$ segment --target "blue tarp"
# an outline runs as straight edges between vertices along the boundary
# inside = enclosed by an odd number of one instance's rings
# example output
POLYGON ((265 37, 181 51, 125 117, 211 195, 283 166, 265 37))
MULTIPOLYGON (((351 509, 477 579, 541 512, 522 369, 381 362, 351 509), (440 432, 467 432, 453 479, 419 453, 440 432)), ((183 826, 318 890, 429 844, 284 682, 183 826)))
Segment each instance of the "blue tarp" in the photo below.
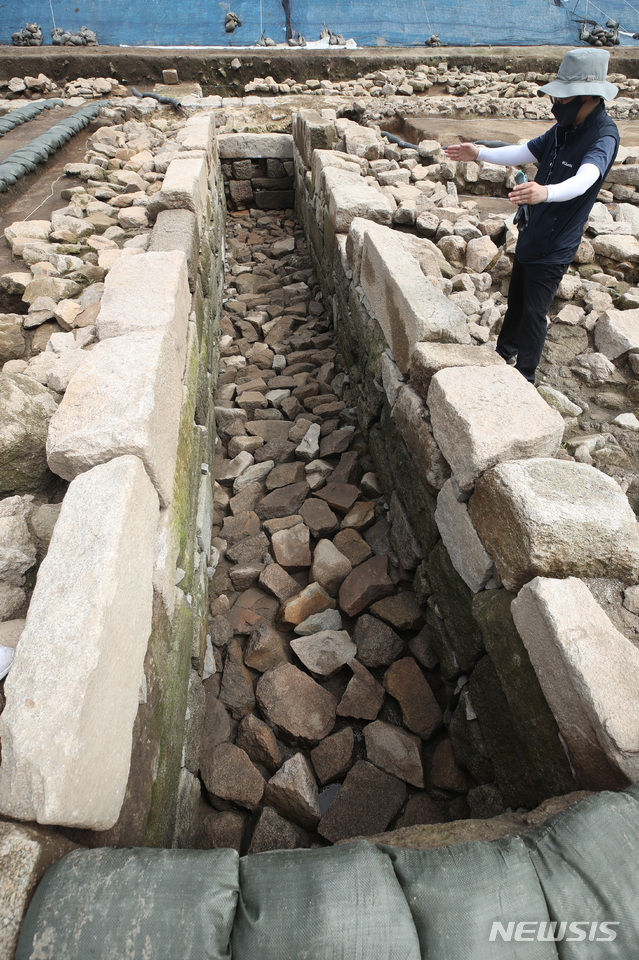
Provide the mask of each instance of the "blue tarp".
MULTIPOLYGON (((590 18, 604 25, 609 16, 620 22, 622 30, 632 34, 639 29, 639 6, 628 0, 598 0, 598 7, 590 0, 417 0, 340 0, 290 0, 290 26, 310 40, 318 39, 323 23, 346 38, 351 37, 361 46, 422 44, 430 34, 439 34, 443 43, 451 45, 578 45, 578 18, 590 18)), ((51 0, 56 25, 73 31, 84 25, 96 31, 101 44, 157 45, 236 46, 255 44, 262 29, 278 43, 286 40, 286 16, 281 0, 229 0, 220 3, 207 0, 102 0, 51 0), (230 9, 239 16, 243 24, 231 34, 224 32, 225 15, 230 9)), ((50 0, 0 0, 0 43, 11 43, 11 34, 31 21, 41 24, 45 43, 49 44, 53 24, 50 0)), ((636 43, 629 38, 622 37, 622 43, 636 43)))

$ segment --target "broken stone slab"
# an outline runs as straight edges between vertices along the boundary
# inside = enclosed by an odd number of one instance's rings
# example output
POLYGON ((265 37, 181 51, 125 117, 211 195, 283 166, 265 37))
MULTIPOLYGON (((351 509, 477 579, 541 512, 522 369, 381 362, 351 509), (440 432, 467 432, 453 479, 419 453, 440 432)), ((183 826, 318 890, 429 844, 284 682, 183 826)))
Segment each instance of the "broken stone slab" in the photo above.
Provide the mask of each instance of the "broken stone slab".
POLYGON ((287 572, 291 572, 311 567, 312 557, 310 547, 310 532, 308 527, 301 523, 292 527, 273 533, 271 540, 271 545, 276 562, 287 572))
POLYGON ((339 528, 339 521, 336 515, 330 508, 326 502, 315 497, 311 497, 304 502, 300 509, 300 513, 314 537, 325 537, 336 532, 339 528))
POLYGON ((410 377, 411 385, 422 398, 426 399, 432 378, 439 371, 450 367, 485 366, 502 366, 506 363, 495 351, 492 347, 469 344, 460 344, 419 342, 415 346, 410 359, 410 377))
POLYGON ((434 437, 444 456, 450 465, 459 487, 464 491, 471 490, 474 482, 482 473, 501 461, 521 459, 525 457, 553 457, 558 450, 563 437, 564 425, 561 415, 550 407, 537 392, 515 369, 508 366, 451 368, 442 370, 433 376, 428 393, 428 403, 434 437))
POLYGON ((179 251, 185 255, 187 263, 190 289, 194 292, 199 252, 199 240, 198 219, 193 211, 184 209, 161 210, 156 219, 149 242, 148 251, 153 253, 162 252, 179 251))
POLYGON ((337 703, 333 695, 316 683, 313 679, 291 664, 284 664, 265 673, 258 682, 256 690, 257 701, 264 717, 276 732, 288 740, 314 745, 330 733, 334 725, 337 703))
POLYGON ((396 630, 403 631, 419 629, 423 625, 424 613, 420 604, 414 592, 410 590, 403 590, 375 602, 370 609, 370 613, 384 621, 396 630))
POLYGON ((639 577, 639 538, 635 515, 617 482, 590 465, 551 459, 531 459, 500 464, 489 471, 477 482, 475 493, 469 502, 469 515, 485 548, 492 557, 505 587, 516 591, 535 576, 559 577, 574 576, 617 578, 625 583, 635 583, 639 577))
POLYGON ((359 719, 376 720, 384 700, 384 690, 364 666, 355 659, 351 659, 348 663, 353 675, 347 686, 337 709, 337 715, 359 719))
POLYGON ((259 804, 263 794, 265 783, 263 778, 245 752, 232 743, 221 743, 201 759, 201 776, 212 802, 231 802, 252 811, 259 804))
POLYGON ((45 871, 63 856, 75 849, 75 844, 58 834, 31 826, 26 827, 16 823, 0 822, 0 913, 3 919, 0 929, 0 955, 8 959, 14 956, 24 915, 35 890, 45 871))
POLYGON ((639 349, 639 309, 620 310, 610 307, 597 321, 594 329, 595 345, 598 351, 613 360, 630 350, 639 349))
POLYGON ((354 569, 343 582, 339 591, 339 603, 342 610, 347 616, 356 616, 372 603, 394 592, 394 585, 388 573, 388 558, 384 556, 375 556, 354 569))
POLYGON ((328 677, 332 675, 354 657, 357 651, 355 644, 351 640, 347 631, 335 631, 329 630, 314 633, 307 637, 298 638, 291 640, 290 646, 307 669, 313 674, 323 677, 328 677))
POLYGON ((13 818, 99 830, 110 829, 119 817, 129 775, 133 727, 138 709, 140 682, 151 626, 153 593, 152 582, 159 511, 158 497, 139 459, 125 455, 75 478, 67 491, 48 552, 40 568, 25 627, 5 689, 7 704, 0 720, 3 751, 0 769, 0 811, 13 818))
POLYGON ((352 764, 354 744, 354 734, 351 727, 345 727, 341 731, 326 738, 309 753, 319 783, 323 785, 339 779, 347 773, 352 764))
POLYGON ((338 631, 342 630, 342 619, 340 613, 335 609, 327 609, 320 613, 312 614, 305 620, 295 626, 294 631, 295 635, 300 636, 306 636, 327 630, 338 631))
POLYGON ((261 764, 273 773, 282 765, 282 753, 275 737, 269 726, 253 714, 249 714, 242 719, 239 725, 236 740, 236 746, 245 751, 253 762, 261 764))
POLYGON ((467 504, 458 500, 452 480, 448 480, 439 493, 435 513, 435 519, 442 539, 455 569, 473 593, 477 593, 484 588, 493 575, 493 562, 483 545, 474 527, 468 511, 467 504))
POLYGON ((298 513, 303 503, 310 491, 310 488, 306 480, 279 488, 266 495, 255 507, 255 512, 262 521, 289 516, 298 513))
POLYGON ((596 790, 618 790, 639 779, 639 650, 615 628, 583 582, 573 577, 559 580, 538 577, 522 588, 511 607, 517 629, 525 645, 547 701, 556 719, 581 786, 596 790))
POLYGON ((331 541, 324 539, 319 541, 314 551, 310 574, 310 582, 319 582, 332 597, 336 595, 342 582, 352 572, 352 564, 334 545, 331 541))
POLYGON ((377 720, 363 728, 368 760, 385 772, 417 787, 424 787, 424 775, 421 754, 421 742, 419 737, 391 724, 377 720))
POLYGON ((321 815, 317 785, 312 768, 307 758, 301 753, 297 753, 283 764, 280 769, 266 784, 264 801, 270 804, 283 816, 292 820, 309 830, 314 830, 319 822, 321 815))
POLYGON ((404 804, 407 794, 406 784, 400 780, 383 772, 367 761, 359 760, 347 775, 341 788, 318 826, 318 833, 332 844, 356 836, 366 836, 385 830, 404 804))
POLYGON ((301 845, 300 831, 294 824, 279 815, 273 807, 265 806, 260 814, 254 830, 248 850, 249 854, 259 853, 277 850, 289 850, 296 849, 301 845))
POLYGON ((30 377, 22 374, 1 372, 0 377, 0 408, 2 412, 0 419, 0 495, 36 491, 45 483, 49 473, 47 468, 45 443, 50 419, 57 410, 57 405, 50 391, 30 377))
POLYGON ((234 639, 228 644, 219 697, 220 701, 230 712, 234 719, 239 720, 255 708, 255 698, 252 678, 244 663, 242 649, 238 641, 234 639))
POLYGON ((107 275, 96 324, 99 341, 132 334, 170 331, 175 347, 183 361, 185 354, 187 328, 190 306, 190 298, 186 257, 181 251, 164 252, 145 252, 136 257, 122 257, 116 262, 107 275))
POLYGON ((276 563, 272 563, 267 565, 260 575, 259 578, 260 585, 270 592, 282 603, 299 593, 299 584, 281 567, 276 563))
POLYGON ((158 194, 154 196, 154 202, 158 204, 158 209, 186 209, 195 213, 198 218, 202 217, 206 210, 208 187, 208 178, 207 161, 203 157, 185 159, 178 157, 170 162, 163 181, 161 189, 158 194))
POLYGON ((47 440, 47 459, 51 470, 68 480, 98 464, 118 456, 133 453, 142 460, 158 492, 163 507, 171 503, 177 454, 179 421, 183 396, 182 377, 183 363, 171 336, 140 333, 103 340, 84 356, 81 366, 72 378, 61 403, 51 420, 47 440))
POLYGON ((419 341, 432 341, 467 344, 471 341, 465 314, 428 280, 421 269, 415 252, 419 239, 413 238, 408 242, 396 230, 366 227, 364 235, 361 268, 361 286, 393 354, 394 359, 402 374, 409 373, 411 354, 419 341))
POLYGON ((377 618, 368 614, 364 614, 357 619, 353 635, 353 640, 357 647, 357 659, 367 667, 373 669, 382 666, 387 666, 401 654, 404 648, 404 643, 397 633, 388 625, 377 618))
POLYGON ((384 675, 384 689, 400 703, 404 725, 424 740, 430 739, 443 723, 443 714, 428 683, 415 660, 411 657, 404 657, 391 665, 384 675))
POLYGON ((312 583, 283 603, 278 614, 278 622, 285 627, 294 627, 306 620, 310 616, 336 607, 336 602, 319 583, 312 583))
POLYGON ((252 632, 244 649, 244 663, 252 669, 262 672, 272 669, 279 664, 291 660, 287 642, 282 634, 265 621, 261 621, 252 632))

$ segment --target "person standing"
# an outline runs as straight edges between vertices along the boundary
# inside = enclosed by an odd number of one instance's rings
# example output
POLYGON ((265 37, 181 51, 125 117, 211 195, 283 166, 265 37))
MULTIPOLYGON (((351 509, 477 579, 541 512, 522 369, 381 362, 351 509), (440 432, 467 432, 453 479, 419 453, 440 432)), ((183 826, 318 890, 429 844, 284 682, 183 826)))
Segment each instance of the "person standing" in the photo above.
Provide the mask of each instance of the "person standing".
POLYGON ((514 218, 519 231, 508 295, 508 305, 496 347, 497 352, 534 385, 536 369, 540 360, 547 332, 547 314, 559 284, 578 249, 589 214, 618 151, 619 133, 616 125, 606 112, 604 101, 614 99, 619 89, 606 80, 609 54, 605 49, 573 49, 564 56, 555 80, 539 88, 538 95, 548 95, 552 101, 552 112, 557 122, 546 133, 521 145, 487 148, 474 143, 464 143, 447 147, 445 152, 450 159, 510 165, 538 164, 535 180, 516 185, 508 196, 519 208, 514 218))

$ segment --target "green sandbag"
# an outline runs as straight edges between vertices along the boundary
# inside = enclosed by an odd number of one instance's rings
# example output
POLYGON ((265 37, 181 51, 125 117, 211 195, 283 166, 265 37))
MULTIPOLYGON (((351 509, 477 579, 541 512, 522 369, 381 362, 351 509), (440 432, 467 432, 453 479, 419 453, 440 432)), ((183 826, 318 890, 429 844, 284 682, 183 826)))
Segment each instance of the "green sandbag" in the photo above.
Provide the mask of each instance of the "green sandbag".
POLYGON ((232 939, 232 960, 420 960, 419 943, 409 909, 396 878, 389 858, 372 844, 360 842, 318 850, 284 851, 251 855, 240 860, 240 895, 232 939))
POLYGON ((636 784, 628 793, 600 792, 567 809, 524 838, 546 899, 551 920, 568 924, 578 922, 583 926, 572 931, 568 930, 556 944, 560 960, 630 960, 639 956, 639 902, 637 878, 639 862, 639 806, 636 784), (591 925, 612 922, 619 923, 607 931, 591 925), (614 941, 607 938, 615 934, 614 941))
POLYGON ((132 850, 76 850, 61 859, 49 869, 37 889, 22 927, 15 960, 192 960, 230 960, 229 942, 238 893, 238 854, 230 849, 210 851, 156 850, 141 848, 132 850))
POLYGON ((413 915, 424 960, 557 960, 557 951, 552 943, 533 943, 502 939, 495 925, 502 924, 505 930, 512 924, 511 933, 518 923, 529 921, 547 922, 549 918, 543 894, 526 848, 520 838, 508 837, 500 841, 467 843, 423 851, 382 847, 389 855, 413 915))

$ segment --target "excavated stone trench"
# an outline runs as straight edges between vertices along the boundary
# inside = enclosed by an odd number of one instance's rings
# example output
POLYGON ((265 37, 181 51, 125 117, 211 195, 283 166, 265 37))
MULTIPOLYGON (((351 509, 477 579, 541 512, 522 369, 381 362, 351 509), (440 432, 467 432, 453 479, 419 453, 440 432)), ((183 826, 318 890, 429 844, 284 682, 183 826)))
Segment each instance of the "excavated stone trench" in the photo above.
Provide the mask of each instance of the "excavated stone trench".
POLYGON ((215 405, 217 429, 214 535, 219 558, 211 586, 210 634, 216 670, 204 681, 206 706, 200 763, 203 790, 196 846, 229 845, 246 852, 321 844, 417 824, 493 815, 504 811, 496 787, 474 785, 456 763, 444 726, 446 694, 412 583, 421 552, 396 497, 385 499, 358 427, 353 394, 299 226, 291 210, 265 213, 247 210, 228 214, 226 286, 221 324, 220 367, 215 405))

